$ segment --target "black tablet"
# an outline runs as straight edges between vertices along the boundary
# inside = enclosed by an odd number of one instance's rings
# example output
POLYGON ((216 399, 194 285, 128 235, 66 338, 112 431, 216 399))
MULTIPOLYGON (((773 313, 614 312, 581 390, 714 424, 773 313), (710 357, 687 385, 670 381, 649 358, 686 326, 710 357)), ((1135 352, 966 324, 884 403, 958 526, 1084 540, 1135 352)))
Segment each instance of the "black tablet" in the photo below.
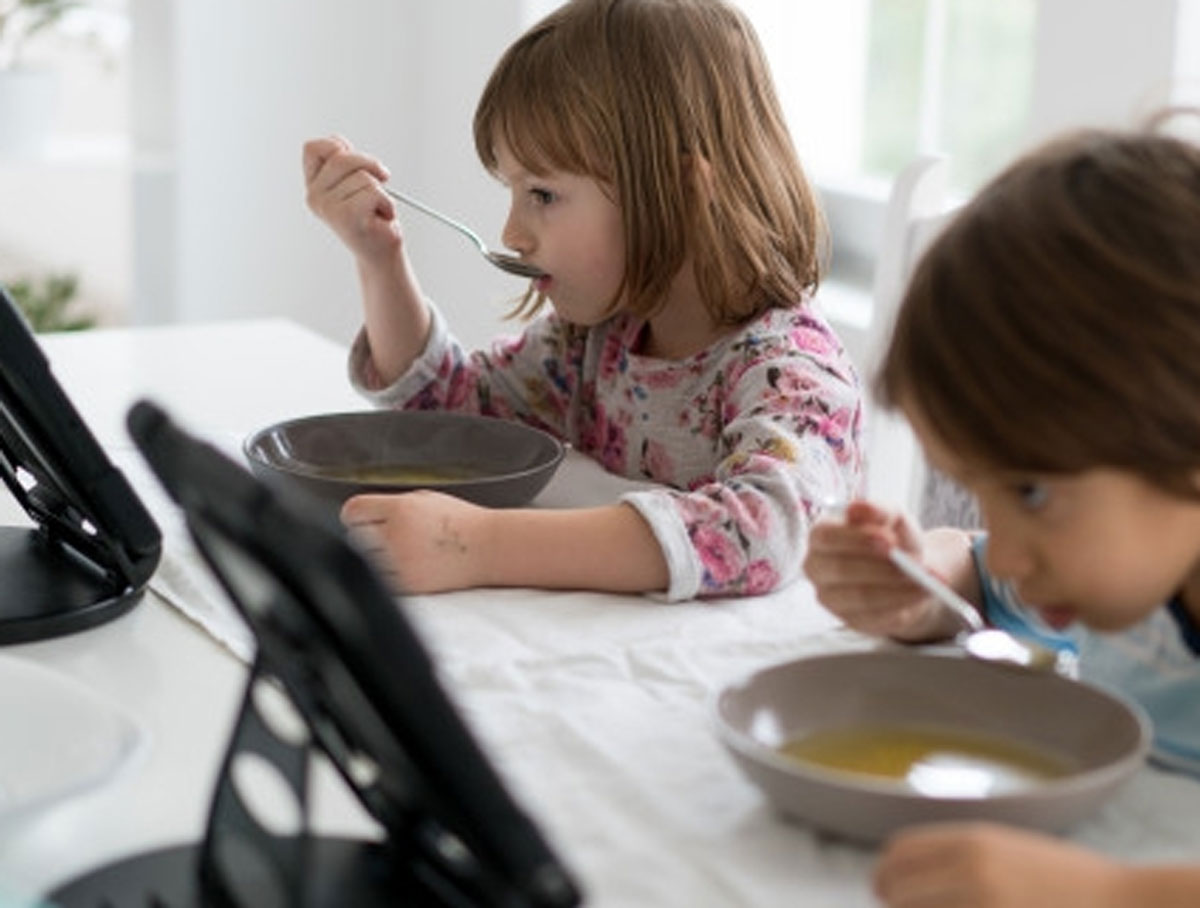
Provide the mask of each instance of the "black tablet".
POLYGON ((56 380, 46 358, 21 311, 6 290, 0 286, 0 477, 32 521, 33 527, 0 527, 0 643, 22 642, 74 632, 107 621, 127 611, 138 601, 162 553, 160 531, 120 471, 112 464, 56 380))
MULTIPOLYGON (((278 681, 304 720, 315 746, 329 757, 364 806, 386 831, 389 871, 371 871, 385 876, 403 870, 428 896, 404 904, 572 907, 579 902, 578 889, 529 816, 517 805, 476 742, 437 677, 435 666, 395 597, 333 521, 304 502, 266 486, 219 451, 178 428, 159 407, 142 401, 129 412, 130 433, 172 498, 178 503, 199 551, 256 636, 258 669, 278 681)), ((359 895, 354 904, 374 903, 359 895)), ((354 877, 366 886, 366 873, 354 877)), ((385 895, 381 904, 398 903, 385 895)))

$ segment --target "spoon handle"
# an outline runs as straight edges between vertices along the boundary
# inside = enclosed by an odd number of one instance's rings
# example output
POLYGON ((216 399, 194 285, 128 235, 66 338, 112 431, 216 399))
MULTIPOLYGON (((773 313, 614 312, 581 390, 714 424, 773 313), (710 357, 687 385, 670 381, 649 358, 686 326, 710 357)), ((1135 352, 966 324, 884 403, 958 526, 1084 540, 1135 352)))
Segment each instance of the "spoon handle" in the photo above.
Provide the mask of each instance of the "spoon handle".
POLYGON ((976 608, 907 553, 898 548, 894 547, 889 550, 889 559, 910 578, 958 615, 970 631, 978 631, 984 629, 984 624, 976 608))
POLYGON ((382 186, 383 191, 390 197, 422 212, 457 230, 469 239, 486 255, 488 251, 487 247, 480 236, 464 224, 446 215, 415 198, 388 186, 382 186))

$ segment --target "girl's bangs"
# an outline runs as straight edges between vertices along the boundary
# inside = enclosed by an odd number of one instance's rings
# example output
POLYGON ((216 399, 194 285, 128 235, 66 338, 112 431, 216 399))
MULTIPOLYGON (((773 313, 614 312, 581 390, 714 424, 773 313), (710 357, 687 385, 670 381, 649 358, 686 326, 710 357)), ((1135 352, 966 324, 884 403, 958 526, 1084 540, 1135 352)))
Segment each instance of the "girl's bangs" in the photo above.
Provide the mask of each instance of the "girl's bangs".
POLYGON ((598 100, 583 73, 557 43, 547 40, 529 45, 524 56, 510 58, 494 74, 478 110, 475 124, 477 149, 486 167, 495 170, 495 144, 501 141, 521 166, 537 176, 558 170, 606 179, 611 175, 611 163, 604 160, 606 127, 595 107, 598 100))
MULTIPOLYGON (((579 115, 568 112, 544 92, 540 92, 542 98, 525 96, 522 102, 497 107, 488 127, 493 142, 501 141, 518 163, 532 174, 545 175, 553 170, 580 174, 603 180, 611 179, 611 166, 603 163, 601 142, 586 126, 579 115)), ((494 148, 492 154, 494 170, 494 148)))

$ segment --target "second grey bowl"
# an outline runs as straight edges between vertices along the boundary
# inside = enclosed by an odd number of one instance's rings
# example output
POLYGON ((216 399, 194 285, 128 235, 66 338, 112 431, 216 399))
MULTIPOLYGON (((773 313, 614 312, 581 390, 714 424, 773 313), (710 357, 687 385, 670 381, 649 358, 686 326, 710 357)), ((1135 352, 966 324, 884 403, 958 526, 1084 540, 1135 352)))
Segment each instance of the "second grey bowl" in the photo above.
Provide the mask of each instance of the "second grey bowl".
POLYGON ((876 843, 908 824, 965 819, 989 820, 1061 833, 1094 811, 1142 765, 1150 744, 1150 725, 1140 708, 1098 688, 1049 673, 968 658, 959 654, 935 655, 906 649, 817 655, 764 668, 719 692, 713 709, 718 736, 747 777, 781 813, 850 839, 876 843), (827 729, 881 724, 930 726, 1001 738, 1068 759, 1074 768, 1064 776, 1020 792, 974 797, 941 797, 922 794, 894 781, 809 765, 779 752, 789 739, 827 729))

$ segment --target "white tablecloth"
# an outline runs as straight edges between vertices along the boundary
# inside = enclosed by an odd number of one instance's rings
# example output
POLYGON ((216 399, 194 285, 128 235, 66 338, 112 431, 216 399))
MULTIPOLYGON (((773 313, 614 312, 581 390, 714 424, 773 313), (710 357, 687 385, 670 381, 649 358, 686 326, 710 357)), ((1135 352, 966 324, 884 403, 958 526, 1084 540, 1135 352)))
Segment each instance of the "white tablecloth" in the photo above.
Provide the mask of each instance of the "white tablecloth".
MULTIPOLYGON (((648 597, 533 590, 478 590, 410 598, 399 603, 434 652, 444 680, 500 770, 584 881, 593 905, 622 906, 875 905, 867 887, 873 851, 812 832, 773 813, 738 772, 716 739, 711 722, 711 700, 722 686, 766 665, 832 649, 865 648, 872 642, 839 627, 802 582, 773 595, 742 600, 667 605, 648 597)), ((1200 808, 1200 784, 1148 770, 1075 835, 1079 841, 1115 855, 1152 859, 1200 857, 1200 827, 1178 799, 1200 808)), ((243 659, 252 649, 249 635, 211 580, 164 502, 144 490, 170 540, 155 588, 243 659)), ((613 499, 631 484, 606 474, 591 461, 572 453, 537 502, 544 507, 587 505, 613 499)), ((215 442, 236 455, 237 444, 214 437, 215 442)))
MULTIPOLYGON (((413 598, 402 603, 436 657, 444 681, 504 777, 582 882, 591 905, 607 908, 735 906, 873 906, 869 877, 875 853, 777 818, 725 754, 711 727, 710 702, 721 686, 764 665, 812 653, 869 644, 839 627, 801 582, 769 596, 743 600, 666 605, 647 597, 522 590, 479 590, 413 598)), ((147 601, 121 620, 85 634, 10 649, 12 654, 75 678, 140 722, 146 741, 142 762, 101 789, 25 819, 16 830, 0 827, 0 885, 23 899, 88 868, 136 852, 199 836, 243 676, 248 640, 200 564, 169 504, 137 461, 119 422, 129 401, 150 389, 188 426, 232 451, 248 431, 289 416, 355 405, 344 385, 344 350, 283 322, 105 333, 49 344, 55 367, 113 457, 124 465, 166 531, 164 560, 147 601)), ((1147 769, 1072 836, 1091 847, 1140 860, 1200 859, 1200 784, 1147 769)), ((538 501, 546 507, 612 498, 622 486, 588 462, 572 456, 538 501)), ((317 823, 321 831, 368 833, 373 825, 328 771, 318 784, 317 823)))

